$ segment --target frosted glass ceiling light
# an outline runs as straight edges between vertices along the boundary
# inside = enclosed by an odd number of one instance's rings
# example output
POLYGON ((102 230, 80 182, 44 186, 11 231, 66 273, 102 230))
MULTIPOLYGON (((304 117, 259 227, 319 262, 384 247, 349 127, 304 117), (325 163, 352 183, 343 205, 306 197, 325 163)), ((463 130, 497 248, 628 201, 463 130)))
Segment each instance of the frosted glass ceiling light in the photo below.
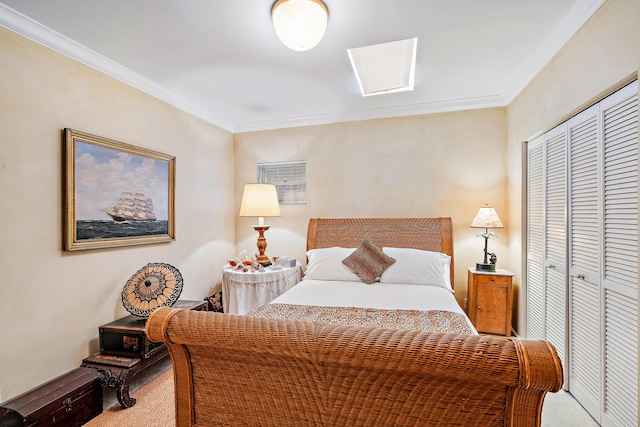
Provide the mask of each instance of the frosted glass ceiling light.
POLYGON ((328 10, 325 4, 320 0, 277 0, 273 6, 272 11, 272 18, 275 31, 278 37, 283 44, 289 48, 296 51, 305 51, 310 49, 317 45, 323 37, 327 26, 328 10))

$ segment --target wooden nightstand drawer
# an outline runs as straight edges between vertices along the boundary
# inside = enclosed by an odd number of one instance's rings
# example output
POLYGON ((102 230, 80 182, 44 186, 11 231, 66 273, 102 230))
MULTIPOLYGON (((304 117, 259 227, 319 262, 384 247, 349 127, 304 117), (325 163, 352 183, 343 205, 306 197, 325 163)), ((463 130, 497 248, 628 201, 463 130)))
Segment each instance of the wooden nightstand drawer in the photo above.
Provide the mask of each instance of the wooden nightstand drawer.
POLYGON ((481 272, 469 267, 468 280, 468 294, 467 299, 468 305, 467 314, 478 332, 509 336, 511 332, 512 292, 512 273, 505 270, 499 270, 495 272, 481 272))
POLYGON ((478 274, 476 280, 477 284, 500 285, 504 286, 508 285, 511 281, 511 276, 494 275, 484 274, 478 274))

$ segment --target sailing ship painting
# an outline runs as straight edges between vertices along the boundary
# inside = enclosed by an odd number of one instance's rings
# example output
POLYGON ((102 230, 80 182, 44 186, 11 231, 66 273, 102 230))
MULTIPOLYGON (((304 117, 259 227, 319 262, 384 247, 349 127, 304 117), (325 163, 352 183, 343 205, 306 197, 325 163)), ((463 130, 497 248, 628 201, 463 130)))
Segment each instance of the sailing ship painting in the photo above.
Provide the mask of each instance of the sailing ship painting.
POLYGON ((76 219, 76 233, 78 237, 83 239, 124 238, 159 235, 168 233, 168 220, 159 220, 155 213, 152 199, 145 196, 143 191, 133 192, 129 189, 125 189, 114 203, 100 210, 105 219, 76 219))
POLYGON ((156 221, 157 219, 154 213, 154 209, 152 199, 145 197, 144 193, 140 191, 136 191, 135 196, 129 189, 125 189, 121 194, 119 199, 112 205, 102 210, 111 217, 113 221, 118 223, 142 221, 156 221))
POLYGON ((67 172, 68 191, 74 192, 64 199, 73 202, 68 205, 67 229, 65 249, 76 250, 174 241, 174 182, 175 158, 167 155, 72 130, 66 130, 68 158, 72 167, 67 172))

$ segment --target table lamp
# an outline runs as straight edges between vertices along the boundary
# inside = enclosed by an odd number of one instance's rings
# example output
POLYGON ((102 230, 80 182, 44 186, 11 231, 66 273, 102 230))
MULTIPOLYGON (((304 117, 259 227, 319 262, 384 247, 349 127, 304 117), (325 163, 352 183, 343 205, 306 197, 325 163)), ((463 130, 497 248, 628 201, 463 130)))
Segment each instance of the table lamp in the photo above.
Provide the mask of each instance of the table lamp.
POLYGON ((487 247, 488 245, 488 239, 493 236, 497 237, 496 232, 489 232, 489 228, 503 228, 503 225, 500 220, 495 211, 492 207, 486 205, 481 207, 473 221, 470 227, 475 228, 485 228, 484 232, 478 234, 478 236, 482 236, 485 240, 484 249, 484 259, 482 263, 476 263, 476 270, 481 271, 488 271, 492 272, 495 271, 496 256, 492 253, 488 253, 487 247), (488 256, 490 256, 490 261, 488 260, 488 256))
POLYGON ((255 230, 259 233, 257 244, 259 254, 256 260, 265 267, 271 264, 270 260, 265 254, 267 243, 263 233, 269 229, 269 225, 264 225, 264 217, 281 216, 276 187, 274 184, 245 184, 239 217, 258 217, 258 225, 253 226, 255 230))

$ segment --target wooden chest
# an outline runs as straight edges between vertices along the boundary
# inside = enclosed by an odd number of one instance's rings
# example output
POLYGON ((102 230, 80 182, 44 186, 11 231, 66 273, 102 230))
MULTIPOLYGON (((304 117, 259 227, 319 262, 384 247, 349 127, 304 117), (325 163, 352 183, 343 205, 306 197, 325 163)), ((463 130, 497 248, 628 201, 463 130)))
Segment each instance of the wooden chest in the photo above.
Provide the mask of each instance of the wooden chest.
POLYGON ((79 427, 102 412, 103 408, 103 390, 100 376, 97 371, 87 368, 77 368, 57 378, 3 403, 0 409, 0 427, 56 426, 65 427, 79 427))
MULTIPOLYGON (((145 325, 147 319, 132 315, 130 315, 99 327, 100 354, 133 358, 148 358, 164 344, 160 342, 153 342, 148 339, 146 335, 145 325)), ((196 301, 178 300, 171 308, 185 308, 195 310, 207 310, 207 301, 196 301)))

